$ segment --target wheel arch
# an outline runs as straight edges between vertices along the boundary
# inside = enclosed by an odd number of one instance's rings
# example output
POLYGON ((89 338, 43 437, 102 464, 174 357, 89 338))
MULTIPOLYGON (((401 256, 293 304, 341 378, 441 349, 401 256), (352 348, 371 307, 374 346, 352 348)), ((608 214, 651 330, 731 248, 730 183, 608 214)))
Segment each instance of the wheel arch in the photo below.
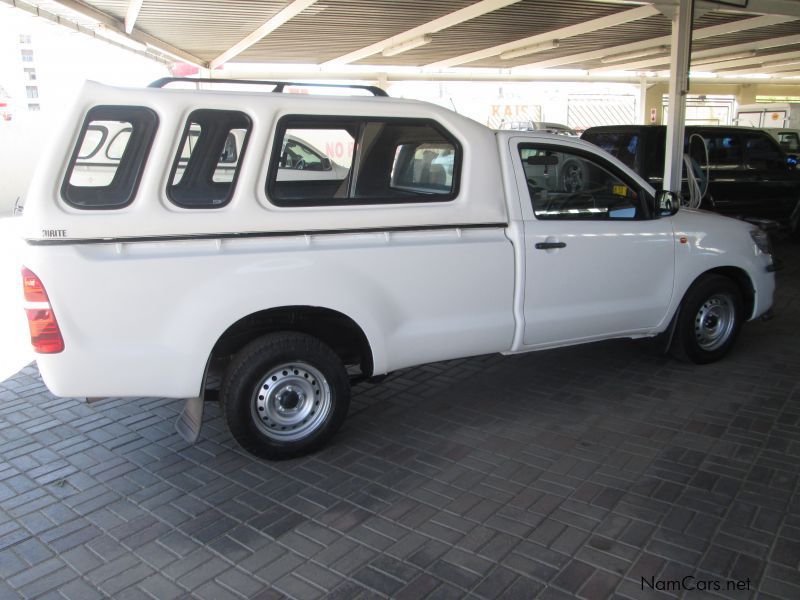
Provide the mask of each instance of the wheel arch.
POLYGON ((739 267, 731 266, 720 266, 705 271, 696 277, 688 287, 684 293, 684 297, 702 278, 710 274, 715 274, 723 276, 733 281, 739 289, 742 298, 744 314, 747 315, 747 320, 751 319, 755 308, 755 287, 753 281, 745 270, 739 267))
POLYGON ((330 347, 339 357, 345 365, 358 365, 362 376, 367 377, 373 375, 374 365, 373 350, 367 335, 359 324, 349 316, 339 311, 324 307, 300 305, 293 305, 270 308, 254 312, 239 319, 227 328, 219 337, 212 348, 210 360, 230 356, 257 338, 269 333, 281 331, 290 331, 308 334, 318 339, 330 347))

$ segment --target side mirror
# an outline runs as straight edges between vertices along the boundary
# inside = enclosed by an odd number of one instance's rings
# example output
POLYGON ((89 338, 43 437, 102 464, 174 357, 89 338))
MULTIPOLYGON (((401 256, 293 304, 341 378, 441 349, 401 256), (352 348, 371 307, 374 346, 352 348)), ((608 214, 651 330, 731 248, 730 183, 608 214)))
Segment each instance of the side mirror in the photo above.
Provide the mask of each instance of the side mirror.
POLYGON ((680 199, 677 193, 667 190, 660 190, 656 192, 655 205, 653 213, 656 218, 675 215, 678 211, 680 206, 680 199))
POLYGON ((326 157, 322 157, 321 160, 321 164, 322 170, 328 171, 332 168, 330 159, 326 157))

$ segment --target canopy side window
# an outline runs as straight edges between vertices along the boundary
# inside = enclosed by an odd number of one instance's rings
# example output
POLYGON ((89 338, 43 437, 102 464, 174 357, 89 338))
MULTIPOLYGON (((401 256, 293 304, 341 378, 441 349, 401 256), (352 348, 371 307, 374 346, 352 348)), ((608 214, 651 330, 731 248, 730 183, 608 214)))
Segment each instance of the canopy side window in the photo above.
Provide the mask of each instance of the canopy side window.
POLYGON ((170 200, 180 207, 194 209, 224 207, 232 198, 251 128, 251 120, 246 114, 236 111, 201 109, 192 112, 187 120, 171 171, 167 193, 170 200))
POLYGON ((460 143, 435 121, 419 119, 287 116, 279 120, 266 188, 267 195, 271 202, 279 206, 321 206, 357 204, 421 203, 449 201, 457 196, 462 152, 460 143))

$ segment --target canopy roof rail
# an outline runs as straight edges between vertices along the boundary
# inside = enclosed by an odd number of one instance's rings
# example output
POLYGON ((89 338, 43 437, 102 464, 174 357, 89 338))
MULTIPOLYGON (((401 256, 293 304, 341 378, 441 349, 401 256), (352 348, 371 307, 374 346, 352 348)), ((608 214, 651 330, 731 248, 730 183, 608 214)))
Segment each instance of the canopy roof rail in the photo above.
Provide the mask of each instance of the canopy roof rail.
POLYGON ((213 83, 234 84, 257 85, 270 85, 274 86, 273 93, 283 93, 286 86, 358 89, 368 91, 374 96, 387 97, 388 95, 384 90, 376 86, 353 84, 343 84, 304 82, 275 81, 263 80, 235 79, 199 78, 185 77, 164 77, 151 82, 148 87, 155 88, 162 88, 172 83, 180 82, 199 83, 213 83))

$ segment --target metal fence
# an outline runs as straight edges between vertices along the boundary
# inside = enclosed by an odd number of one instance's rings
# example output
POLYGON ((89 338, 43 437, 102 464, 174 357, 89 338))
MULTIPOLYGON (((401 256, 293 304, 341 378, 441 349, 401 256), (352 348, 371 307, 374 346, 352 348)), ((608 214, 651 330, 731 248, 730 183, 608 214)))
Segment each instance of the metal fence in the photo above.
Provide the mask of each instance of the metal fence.
POLYGON ((570 94, 567 100, 567 111, 568 125, 578 131, 582 131, 590 127, 602 125, 635 124, 637 120, 636 106, 637 102, 636 96, 627 94, 610 95, 606 94, 601 95, 589 94, 570 94))

